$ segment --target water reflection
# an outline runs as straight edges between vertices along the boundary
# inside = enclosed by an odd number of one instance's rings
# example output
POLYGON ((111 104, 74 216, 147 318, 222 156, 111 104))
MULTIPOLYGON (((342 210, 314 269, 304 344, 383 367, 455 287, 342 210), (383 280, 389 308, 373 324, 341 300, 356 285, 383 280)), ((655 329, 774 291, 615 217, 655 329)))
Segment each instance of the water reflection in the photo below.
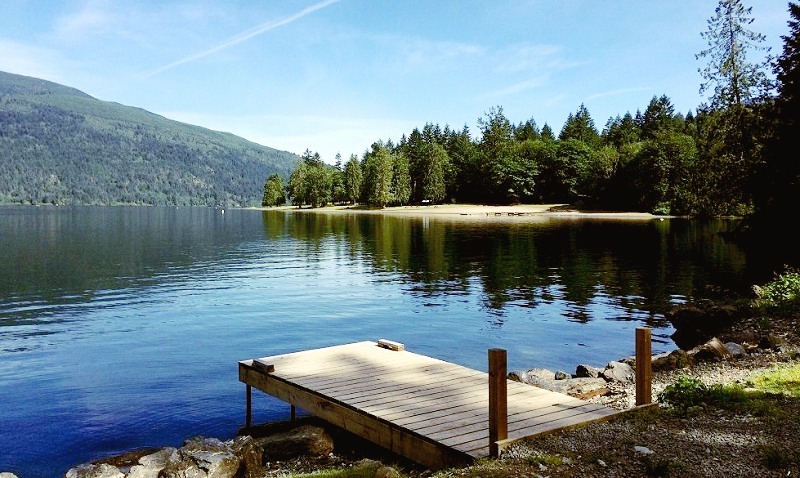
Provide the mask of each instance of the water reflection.
POLYGON ((262 214, 267 237, 277 238, 284 233, 304 244, 310 261, 330 241, 349 256, 367 258, 374 273, 398 273, 406 284, 405 292, 420 297, 428 305, 435 306, 439 297, 472 294, 478 287, 483 306, 495 316, 495 325, 501 325, 503 315, 511 308, 559 307, 567 320, 582 323, 599 318, 617 320, 638 320, 657 327, 664 325, 663 313, 688 297, 708 296, 720 289, 741 293, 747 263, 745 254, 735 245, 725 242, 717 233, 732 228, 731 221, 700 222, 676 219, 664 221, 577 220, 556 218, 524 219, 517 221, 456 221, 433 218, 267 211, 262 214), (608 311, 609 306, 624 310, 618 317, 598 317, 595 310, 608 311))

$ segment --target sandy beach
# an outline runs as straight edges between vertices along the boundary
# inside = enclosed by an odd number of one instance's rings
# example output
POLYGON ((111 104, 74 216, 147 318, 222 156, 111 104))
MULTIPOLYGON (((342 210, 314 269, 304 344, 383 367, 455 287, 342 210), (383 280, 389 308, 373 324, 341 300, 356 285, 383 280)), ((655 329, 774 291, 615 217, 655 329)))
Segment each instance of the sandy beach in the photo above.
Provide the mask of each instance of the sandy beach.
POLYGON ((433 217, 466 220, 496 220, 500 219, 527 220, 540 220, 548 218, 587 218, 637 220, 656 220, 665 218, 647 213, 625 212, 581 211, 564 204, 525 204, 502 206, 467 204, 444 204, 427 206, 399 206, 380 209, 373 209, 356 206, 329 206, 318 208, 299 208, 295 206, 289 206, 254 208, 258 210, 276 210, 301 213, 346 214, 376 214, 396 216, 419 217, 433 217))

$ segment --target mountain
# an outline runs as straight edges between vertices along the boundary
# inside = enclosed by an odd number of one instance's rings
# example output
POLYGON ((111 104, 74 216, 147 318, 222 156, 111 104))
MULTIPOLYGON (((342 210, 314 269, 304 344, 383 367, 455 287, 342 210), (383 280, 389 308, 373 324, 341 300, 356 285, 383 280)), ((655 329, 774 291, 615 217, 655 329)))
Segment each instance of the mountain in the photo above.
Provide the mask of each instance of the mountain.
POLYGON ((0 72, 0 204, 193 205, 218 206, 247 206, 260 204, 266 178, 275 172, 287 178, 299 158, 295 154, 255 144, 237 136, 179 122, 136 108, 96 99, 76 89, 35 78, 0 72))

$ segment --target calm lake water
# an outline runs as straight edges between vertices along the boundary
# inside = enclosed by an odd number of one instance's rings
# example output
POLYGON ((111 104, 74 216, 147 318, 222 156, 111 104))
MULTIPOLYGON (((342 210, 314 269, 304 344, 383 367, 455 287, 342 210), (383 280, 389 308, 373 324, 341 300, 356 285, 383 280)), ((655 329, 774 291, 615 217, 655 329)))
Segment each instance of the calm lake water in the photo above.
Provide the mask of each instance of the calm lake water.
MULTIPOLYGON (((770 278, 775 264, 748 255, 716 234, 734 227, 734 221, 622 221, 618 220, 491 218, 467 222, 439 218, 421 219, 359 215, 333 215, 196 208, 37 208, 0 208, 0 471, 13 471, 22 478, 62 476, 70 466, 137 447, 177 445, 195 434, 230 439, 244 423, 245 392, 236 372, 239 360, 323 346, 384 338, 403 342, 411 350, 485 371, 487 348, 507 348, 510 370, 541 367, 572 371, 580 363, 599 365, 634 353, 634 328, 644 325, 654 327, 654 353, 675 348, 664 312, 691 297, 704 297, 726 290, 748 291, 750 284, 770 278)), ((254 393, 254 421, 261 422, 287 419, 290 407, 261 393, 254 393)))

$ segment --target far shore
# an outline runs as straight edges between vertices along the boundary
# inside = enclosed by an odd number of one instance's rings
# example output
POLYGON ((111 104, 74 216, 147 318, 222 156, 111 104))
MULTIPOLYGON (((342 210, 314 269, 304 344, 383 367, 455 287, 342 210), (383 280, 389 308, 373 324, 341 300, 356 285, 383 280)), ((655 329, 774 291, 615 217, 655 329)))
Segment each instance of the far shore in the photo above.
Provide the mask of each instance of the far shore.
POLYGON ((555 218, 587 218, 610 219, 639 220, 655 220, 663 219, 667 216, 658 216, 648 213, 626 212, 582 211, 565 204, 524 204, 501 206, 470 204, 443 204, 439 205, 401 206, 381 208, 369 208, 362 206, 327 206, 318 208, 290 206, 266 207, 255 207, 250 209, 269 211, 280 211, 304 213, 343 214, 365 214, 413 217, 436 217, 467 220, 472 219, 480 220, 506 218, 515 220, 555 218))

